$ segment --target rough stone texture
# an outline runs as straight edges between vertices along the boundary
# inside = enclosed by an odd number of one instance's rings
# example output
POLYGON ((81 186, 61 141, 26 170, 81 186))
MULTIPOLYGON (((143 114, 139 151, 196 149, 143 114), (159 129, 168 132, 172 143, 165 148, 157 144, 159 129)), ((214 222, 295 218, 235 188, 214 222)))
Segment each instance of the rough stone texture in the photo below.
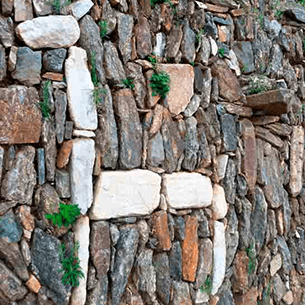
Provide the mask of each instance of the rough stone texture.
POLYGON ((82 214, 85 214, 90 207, 92 203, 93 197, 93 191, 92 178, 93 168, 95 157, 94 141, 90 139, 73 139, 73 145, 71 157, 71 169, 70 173, 71 177, 71 200, 73 204, 77 204, 80 209, 82 214))
POLYGON ((74 123, 74 126, 79 129, 90 130, 96 130, 98 123, 96 109, 93 102, 93 92, 94 86, 91 80, 91 76, 87 64, 87 56, 85 50, 74 46, 69 49, 69 56, 65 63, 65 72, 67 80, 67 93, 70 115, 74 123))
POLYGON ((79 0, 77 1, 72 3, 72 4, 70 7, 72 14, 75 18, 77 20, 78 20, 84 16, 91 8, 94 4, 91 0, 79 0))
POLYGON ((210 205, 212 200, 213 192, 211 182, 209 178, 196 173, 187 173, 179 172, 181 173, 165 174, 162 181, 165 192, 165 196, 167 197, 167 201, 170 207, 178 209, 189 208, 197 208, 206 207, 210 205), (188 196, 184 196, 187 192, 188 196))
POLYGON ((138 18, 138 22, 134 29, 136 40, 136 44, 138 56, 141 58, 145 58, 147 56, 152 53, 151 33, 149 32, 151 31, 150 26, 147 19, 142 15, 138 18))
POLYGON ((33 18, 33 14, 32 1, 30 0, 14 0, 14 8, 15 22, 25 21, 26 20, 31 19, 33 18))
POLYGON ((58 273, 62 266, 60 260, 58 249, 60 245, 60 241, 54 237, 49 235, 45 233, 40 229, 36 228, 34 232, 33 242, 31 251, 32 255, 32 264, 34 273, 40 281, 42 285, 46 286, 47 290, 47 295, 57 304, 67 305, 69 300, 71 287, 63 285, 61 279, 63 275, 58 273))
POLYGON ((43 16, 52 14, 53 8, 50 4, 48 0, 32 0, 33 4, 33 7, 36 15, 39 16, 43 16))
POLYGON ((20 207, 19 205, 15 211, 16 216, 19 222, 25 230, 32 232, 34 230, 35 226, 35 219, 33 215, 31 213, 31 209, 29 206, 25 205, 21 205, 20 207))
POLYGON ((63 63, 66 57, 67 50, 62 48, 57 49, 51 50, 45 52, 43 58, 43 66, 46 71, 48 71, 58 73, 62 73, 63 65, 63 63))
POLYGON ((213 212, 213 217, 216 221, 217 220, 224 218, 226 216, 228 208, 227 206, 227 202, 226 202, 224 189, 218 184, 214 184, 213 189, 213 193, 212 204, 211 208, 213 212))
POLYGON ((106 171, 102 172, 95 186, 94 199, 93 205, 90 214, 90 218, 94 220, 103 219, 115 218, 123 216, 138 215, 144 215, 149 214, 158 207, 160 199, 161 177, 150 171, 137 169, 135 170, 125 172, 121 171, 106 171), (136 188, 137 192, 133 192, 136 188))
POLYGON ((289 274, 292 268, 292 259, 290 251, 286 242, 284 238, 283 237, 278 235, 276 239, 278 244, 279 253, 281 254, 282 258, 282 269, 284 273, 285 274, 289 274))
POLYGON ((168 251, 171 247, 171 243, 169 231, 167 217, 167 212, 165 211, 158 211, 158 212, 153 213, 151 223, 152 221, 152 232, 155 237, 156 237, 158 246, 157 246, 159 250, 168 251))
POLYGON ((242 207, 241 206, 242 210, 240 221, 239 230, 239 234, 240 240, 239 238, 240 247, 243 249, 247 248, 250 244, 251 232, 251 218, 252 206, 249 200, 245 198, 244 197, 241 201, 242 207))
POLYGON ((11 18, 7 18, 0 16, 0 39, 2 43, 5 48, 8 48, 12 46, 15 38, 14 37, 13 22, 11 18))
POLYGON ((42 139, 45 152, 46 175, 47 180, 50 181, 54 181, 55 175, 56 153, 57 153, 56 146, 56 134, 55 130, 54 125, 51 121, 45 121, 43 122, 42 131, 42 139))
POLYGON ((80 262, 79 264, 84 274, 84 278, 79 279, 79 286, 75 287, 72 291, 70 305, 85 305, 86 301, 87 287, 87 278, 89 258, 89 241, 90 231, 89 216, 83 216, 78 218, 75 224, 73 229, 75 242, 79 243, 78 255, 80 262))
POLYGON ((27 88, 23 86, 16 86, 9 88, 0 88, 0 106, 1 110, 0 117, 0 143, 7 144, 16 144, 35 143, 39 142, 41 130, 41 113, 37 106, 39 100, 38 93, 35 88, 27 88))
POLYGON ((32 274, 31 274, 29 279, 26 283, 26 285, 29 289, 30 290, 37 294, 39 291, 41 287, 41 285, 36 277, 32 274))
POLYGON ((247 41, 238 41, 233 43, 233 50, 237 57, 240 65, 243 69, 243 72, 248 74, 254 72, 255 69, 254 62, 252 47, 251 42, 247 41))
POLYGON ((66 118, 67 98, 66 93, 60 90, 56 90, 54 95, 55 97, 55 113, 56 131, 57 141, 60 145, 62 143, 64 139, 64 135, 66 118))
POLYGON ((55 175, 55 179, 56 191, 58 194, 60 198, 70 198, 71 196, 70 178, 70 174, 68 171, 61 169, 56 169, 55 175))
POLYGON ((272 277, 276 274, 277 271, 281 268, 282 264, 282 258, 280 254, 278 254, 280 253, 276 254, 273 258, 270 263, 270 273, 272 277))
POLYGON ((237 144, 236 123, 236 117, 230 114, 225 114, 220 116, 220 120, 222 133, 223 137, 223 147, 224 151, 235 151, 237 148, 237 144))
POLYGON ((159 69, 168 73, 170 77, 170 90, 167 96, 167 103, 169 111, 173 115, 177 115, 185 110, 191 99, 194 93, 193 89, 194 77, 194 73, 193 69, 190 65, 182 64, 161 64, 159 69), (180 98, 177 101, 177 96, 180 98))
POLYGON ((183 38, 181 44, 182 58, 183 58, 189 63, 193 62, 195 58, 195 44, 196 36, 194 32, 189 25, 189 23, 187 20, 184 24, 183 29, 183 38))
POLYGON ((169 260, 170 276, 176 281, 180 281, 182 276, 182 249, 179 241, 174 241, 172 245, 172 247, 169 253, 169 260))
MULTIPOLYGON (((44 149, 42 148, 38 149, 37 150, 37 160, 38 174, 38 184, 42 185, 44 184, 46 180, 45 173, 45 156, 44 149)), ((1 176, 0 178, 1 180, 1 176)))
POLYGON ((3 46, 0 46, 0 81, 4 81, 2 80, 6 77, 7 69, 7 65, 5 57, 5 50, 3 46))
POLYGON ((123 89, 116 92, 113 102, 114 106, 114 111, 117 117, 118 129, 118 136, 120 145, 119 150, 119 164, 121 168, 126 169, 130 169, 140 167, 142 154, 142 128, 140 122, 138 113, 136 108, 136 104, 130 89, 123 89))
POLYGON ((194 282, 196 277, 196 273, 198 261, 198 239, 197 234, 198 224, 196 216, 186 216, 185 234, 185 238, 182 243, 182 276, 184 280, 194 282))
POLYGON ((123 293, 125 289, 130 272, 133 265, 136 252, 138 244, 139 234, 136 229, 132 228, 125 228, 120 233, 120 237, 117 244, 117 250, 115 255, 115 259, 112 273, 111 274, 112 285, 111 288, 112 304, 117 305, 119 304, 123 293))
POLYGON ((189 289, 188 283, 184 282, 180 281, 182 282, 173 281, 172 286, 173 294, 172 305, 192 305, 192 302, 189 289))
POLYGON ((36 183, 36 173, 33 162, 35 155, 35 149, 30 146, 26 146, 17 151, 15 159, 12 165, 12 169, 6 173, 2 182, 1 192, 1 196, 8 200, 10 200, 31 205, 32 203, 32 198, 34 187, 36 183))
POLYGON ((247 291, 248 287, 248 271, 249 259, 245 251, 238 251, 236 254, 234 261, 233 268, 233 282, 232 280, 233 287, 233 291, 239 293, 237 292, 242 293, 247 291))
POLYGON ((227 202, 233 204, 234 204, 235 200, 236 190, 236 180, 235 182, 237 171, 236 166, 234 160, 231 158, 230 158, 227 165, 225 177, 223 181, 223 187, 225 191, 226 199, 227 202))
POLYGON ((227 164, 229 157, 229 156, 225 154, 222 154, 217 156, 217 163, 218 167, 217 170, 219 180, 222 180, 224 178, 226 170, 227 164))
POLYGON ((226 262, 226 250, 225 231, 223 223, 216 221, 214 223, 213 256, 213 268, 212 291, 212 295, 215 295, 220 287, 224 279, 225 274, 226 262))
POLYGON ((118 45, 119 50, 123 58, 123 62, 125 63, 131 59, 132 44, 131 40, 133 35, 133 25, 134 27, 133 17, 129 15, 119 13, 117 16, 117 23, 119 40, 118 45))
POLYGON ((289 187, 291 195, 295 197, 301 192, 302 186, 303 159, 304 153, 304 130, 302 126, 293 126, 291 139, 290 154, 290 174, 289 187))
POLYGON ((31 20, 28 20, 20 24, 16 28, 16 33, 29 47, 33 49, 50 48, 66 48, 72 46, 79 39, 80 35, 80 30, 77 22, 74 17, 70 16, 55 16, 51 15, 51 16, 42 17, 38 17, 31 20))

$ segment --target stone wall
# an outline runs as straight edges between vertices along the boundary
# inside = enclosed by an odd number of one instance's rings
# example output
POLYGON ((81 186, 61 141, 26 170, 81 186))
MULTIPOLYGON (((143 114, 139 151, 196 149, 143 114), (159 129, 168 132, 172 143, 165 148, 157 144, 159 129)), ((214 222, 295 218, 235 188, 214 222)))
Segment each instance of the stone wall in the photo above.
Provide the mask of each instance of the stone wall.
POLYGON ((305 304, 305 250, 304 123, 305 119, 304 54, 305 9, 300 2, 211 0, 207 2, 188 0, 160 2, 152 7, 149 0, 76 0, 2 0, 0 7, 0 298, 0 305, 145 305, 210 305, 305 304), (79 247, 77 254, 84 276, 77 287, 62 284, 62 260, 59 249, 63 245, 70 251, 77 240, 79 247), (73 226, 57 227, 45 215, 59 212, 60 203, 78 205, 81 214, 73 226), (153 96, 149 81, 155 71, 164 71, 170 75, 170 91, 166 97, 153 96))

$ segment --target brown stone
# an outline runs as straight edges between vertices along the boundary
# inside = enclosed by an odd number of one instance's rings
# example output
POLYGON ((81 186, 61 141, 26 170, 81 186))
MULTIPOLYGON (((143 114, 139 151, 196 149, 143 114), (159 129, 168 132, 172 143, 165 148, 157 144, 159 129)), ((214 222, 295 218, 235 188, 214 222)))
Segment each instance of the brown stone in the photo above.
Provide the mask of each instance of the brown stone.
POLYGON ((233 17, 237 17, 243 15, 243 10, 241 9, 236 9, 232 10, 229 12, 233 17))
POLYGON ((185 238, 182 244, 182 275, 184 280, 193 282, 195 281, 198 262, 198 239, 197 234, 198 224, 196 216, 186 216, 185 223, 185 238))
POLYGON ((291 107, 289 95, 289 91, 285 89, 279 89, 256 94, 247 96, 247 105, 252 108, 258 110, 262 110, 268 115, 279 115, 287 113, 290 111, 291 107))
POLYGON ((207 7, 206 10, 208 11, 220 13, 224 13, 228 12, 229 8, 230 7, 225 7, 211 4, 209 3, 205 3, 206 7, 207 7))
POLYGON ((257 287, 252 287, 251 289, 247 291, 248 292, 242 295, 234 295, 234 297, 235 305, 257 305, 257 301, 258 295, 257 287))
POLYGON ((59 73, 51 72, 47 72, 41 77, 48 79, 49 79, 53 81, 62 81, 63 79, 63 74, 59 73))
POLYGON ((34 230, 35 226, 35 219, 33 215, 31 213, 31 209, 29 206, 25 205, 21 205, 16 209, 16 213, 15 213, 19 221, 23 227, 25 229, 31 232, 32 231, 34 230))
POLYGON ((226 42, 227 40, 227 33, 223 30, 227 27, 217 26, 219 39, 220 42, 226 42))
POLYGON ((274 123, 276 124, 271 124, 266 126, 270 131, 276 135, 281 136, 286 136, 286 137, 290 135, 292 131, 292 127, 289 125, 281 123, 274 123))
POLYGON ((248 184, 249 190, 253 191, 256 183, 257 173, 257 165, 256 144, 256 140, 255 136, 254 127, 251 122, 247 119, 243 119, 241 122, 242 130, 242 134, 243 146, 244 152, 242 162, 242 171, 244 174, 248 184))
POLYGON ((294 300, 292 291, 288 291, 283 297, 283 301, 287 304, 289 305, 293 303, 294 300))
POLYGON ((8 16, 12 13, 13 9, 14 0, 2 0, 2 11, 3 15, 8 16))
POLYGON ((165 211, 158 211, 153 214, 152 219, 152 231, 158 242, 158 249, 165 251, 166 251, 170 250, 171 246, 170 234, 169 232, 167 216, 167 212, 165 211))
POLYGON ((69 162, 70 155, 72 150, 73 142, 74 141, 71 140, 63 142, 63 144, 61 148, 58 152, 57 159, 57 163, 56 163, 58 168, 62 168, 66 166, 69 162))
POLYGON ((243 117, 252 117, 253 111, 252 113, 252 108, 248 107, 246 107, 234 104, 226 103, 221 103, 225 108, 228 113, 240 115, 238 116, 243 117))
POLYGON ((41 130, 41 118, 42 120, 41 112, 37 106, 39 100, 38 91, 34 88, 29 88, 22 86, 17 86, 12 88, 0 88, 0 143, 5 144, 15 144, 38 143, 39 141, 41 130))
POLYGON ((255 127, 255 132, 256 136, 268 142, 274 146, 278 148, 282 147, 283 145, 283 141, 278 137, 271 133, 268 129, 258 126, 255 127))
POLYGON ((235 256, 233 264, 233 276, 234 280, 232 280, 233 290, 235 292, 245 292, 248 288, 248 267, 249 259, 247 255, 244 251, 238 251, 235 256))
POLYGON ((152 48, 151 37, 150 26, 147 19, 142 15, 143 16, 140 16, 137 24, 135 27, 135 34, 136 38, 137 52, 140 58, 144 58, 150 54, 152 53, 152 48))
POLYGON ((193 67, 187 64, 165 64, 160 65, 160 70, 167 72, 170 76, 170 90, 168 94, 166 99, 170 113, 175 116, 179 114, 185 110, 191 99, 194 93, 193 85, 194 83, 194 72, 193 67))
POLYGON ((26 283, 26 285, 29 289, 35 293, 38 293, 41 287, 41 285, 37 278, 32 274, 31 274, 29 279, 26 283))
POLYGON ((242 98, 242 93, 240 85, 238 80, 236 76, 223 60, 217 60, 212 66, 211 70, 212 72, 212 76, 217 78, 218 79, 219 89, 219 95, 231 102, 233 102, 238 100, 242 98))
POLYGON ((14 0, 14 8, 15 8, 14 12, 15 22, 25 21, 26 20, 33 19, 33 15, 32 0, 14 0))
POLYGON ((217 296, 213 296, 213 294, 210 298, 209 305, 217 305, 219 300, 219 297, 217 296))
POLYGON ((273 123, 278 122, 280 118, 278 117, 280 116, 256 116, 258 117, 253 117, 250 119, 253 125, 265 125, 273 123))
POLYGON ((159 104, 157 104, 153 111, 153 118, 151 126, 149 130, 148 130, 150 137, 155 134, 160 130, 162 124, 163 110, 163 106, 162 106, 159 104))

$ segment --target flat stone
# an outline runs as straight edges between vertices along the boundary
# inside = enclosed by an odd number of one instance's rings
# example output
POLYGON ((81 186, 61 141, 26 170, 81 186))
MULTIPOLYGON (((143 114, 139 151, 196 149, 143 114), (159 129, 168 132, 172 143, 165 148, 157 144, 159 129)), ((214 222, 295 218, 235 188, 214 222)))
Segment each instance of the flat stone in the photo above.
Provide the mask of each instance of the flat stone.
POLYGON ((147 157, 146 164, 147 164, 154 167, 158 167, 163 165, 165 159, 164 152, 164 148, 163 143, 162 136, 160 132, 157 132, 153 137, 149 139, 147 147, 147 157))
POLYGON ((27 266, 29 266, 31 262, 31 255, 30 248, 28 244, 25 240, 26 239, 22 239, 20 245, 21 252, 25 262, 27 266))
POLYGON ((281 136, 286 136, 286 137, 290 135, 292 131, 292 126, 286 124, 278 123, 273 123, 275 124, 270 124, 266 126, 270 131, 276 135, 281 136))
POLYGON ((41 78, 40 77, 41 70, 42 64, 41 65, 42 59, 42 52, 38 51, 34 52, 30 48, 26 47, 18 47, 17 56, 16 68, 11 74, 13 78, 18 80, 25 85, 29 87, 40 83, 41 78))
POLYGON ((194 81, 194 74, 193 67, 189 65, 183 64, 160 64, 160 70, 164 71, 169 74, 170 78, 170 90, 167 96, 167 102, 169 111, 173 115, 177 115, 185 110, 191 99, 194 93, 193 87, 194 81), (179 100, 177 100, 177 96, 179 96, 179 100))
POLYGON ((7 144, 15 144, 38 143, 39 141, 41 130, 41 113, 37 107, 37 103, 39 102, 39 98, 38 93, 35 88, 27 88, 23 86, 17 86, 10 88, 0 88, 0 106, 1 110, 0 121, 0 143, 7 144))
POLYGON ((284 273, 285 274, 289 274, 292 268, 292 259, 290 251, 286 242, 284 238, 283 237, 278 235, 276 239, 278 244, 279 253, 281 254, 282 258, 282 269, 284 273))
POLYGON ((27 288, 23 285, 21 280, 12 272, 6 266, 1 260, 0 262, 0 288, 3 293, 9 300, 14 301, 20 300, 23 299, 27 292, 27 288))
POLYGON ((67 50, 63 48, 59 48, 59 49, 50 50, 45 52, 43 56, 43 68, 47 71, 58 73, 62 73, 63 65, 63 63, 66 57, 67 51, 67 50))
POLYGON ((223 187, 225 191, 226 199, 227 202, 233 204, 234 204, 235 200, 236 190, 236 180, 237 170, 236 165, 232 158, 230 158, 227 165, 226 172, 225 176, 223 180, 223 187))
POLYGON ((253 55, 252 46, 250 41, 238 41, 233 43, 233 50, 235 53, 237 57, 241 67, 243 68, 243 73, 247 73, 246 74, 254 72, 255 68, 253 55))
POLYGON ((56 145, 56 134, 54 126, 52 122, 50 121, 45 121, 43 122, 42 133, 42 137, 43 145, 45 152, 46 173, 46 177, 48 181, 54 181, 55 176, 56 158, 56 152, 57 154, 56 145))
POLYGON ((154 47, 153 52, 156 56, 163 57, 164 57, 165 53, 166 45, 166 35, 163 33, 161 32, 156 34, 155 42, 155 46, 154 47))
POLYGON ((142 128, 140 123, 139 116, 137 111, 136 104, 130 89, 123 89, 116 92, 114 98, 113 102, 115 115, 117 116, 118 132, 119 144, 120 142, 119 151, 119 162, 120 168, 126 169, 130 169, 134 168, 139 167, 141 163, 142 151, 142 128))
POLYGON ((195 46, 196 36, 194 32, 189 25, 188 19, 187 21, 185 21, 183 28, 183 38, 181 44, 182 58, 183 58, 189 63, 193 62, 195 58, 195 46))
POLYGON ((170 234, 169 231, 167 217, 167 212, 165 211, 159 211, 152 214, 152 231, 154 236, 156 237, 158 246, 157 246, 159 250, 166 251, 170 250, 171 246, 170 234))
POLYGON ((277 271, 281 268, 282 264, 282 258, 280 254, 278 252, 273 258, 270 263, 270 273, 272 277, 276 274, 277 271))
POLYGON ((78 20, 84 16, 86 14, 87 14, 94 4, 91 0, 79 0, 77 1, 72 3, 72 4, 70 7, 72 14, 75 18, 77 20, 78 20))
POLYGON ((46 79, 50 79, 49 80, 61 82, 63 79, 63 74, 59 73, 51 72, 46 72, 42 77, 46 79))
POLYGON ((151 33, 149 32, 151 31, 150 26, 147 19, 142 15, 138 18, 138 22, 134 29, 136 40, 136 44, 138 56, 143 59, 147 56, 152 53, 151 33))
POLYGON ((255 132, 256 136, 257 136, 262 139, 268 142, 274 146, 278 148, 282 147, 283 145, 283 141, 278 137, 273 134, 267 129, 260 126, 256 126, 255 128, 255 132))
POLYGON ((182 249, 179 241, 175 241, 172 243, 172 247, 169 253, 169 260, 170 276, 176 281, 180 281, 182 276, 182 249))
POLYGON ((208 207, 211 203, 213 192, 211 182, 209 178, 204 176, 197 173, 182 173, 165 174, 162 181, 168 201, 169 206, 176 209, 197 208, 208 207), (186 192, 189 196, 184 196, 186 192))
POLYGON ((293 303, 294 299, 292 291, 288 291, 283 297, 282 299, 285 303, 289 305, 293 303))
POLYGON ((184 282, 180 281, 182 282, 173 281, 172 286, 173 296, 171 305, 192 305, 192 302, 190 294, 189 287, 188 283, 184 282))
POLYGON ((17 207, 15 211, 16 216, 19 222, 25 230, 31 232, 34 230, 35 226, 35 219, 33 215, 31 213, 31 207, 26 205, 21 205, 17 207))
POLYGON ((29 279, 26 283, 26 285, 29 289, 30 290, 37 294, 39 291, 41 287, 41 285, 37 278, 32 274, 31 274, 29 279))
POLYGON ((10 50, 9 56, 8 59, 8 66, 7 66, 9 71, 11 72, 15 70, 17 61, 17 57, 18 47, 16 46, 12 46, 10 50))
POLYGON ((93 191, 92 178, 93 168, 95 157, 94 141, 90 139, 73 139, 73 145, 71 157, 71 167, 70 171, 71 179, 71 199, 72 203, 78 205, 82 214, 85 214, 90 207, 92 203, 93 197, 93 191))
POLYGON ((212 290, 210 294, 215 295, 220 287, 224 279, 225 274, 226 262, 226 248, 225 235, 225 231, 223 223, 216 221, 214 223, 213 256, 213 265, 212 290))
POLYGON ((282 298, 286 292, 286 288, 284 284, 281 279, 281 278, 277 273, 273 278, 273 286, 274 298, 277 303, 281 303, 280 302, 282 298))
POLYGON ((66 93, 62 91, 57 89, 54 94, 55 98, 55 115, 56 131, 56 135, 57 141, 60 145, 63 142, 64 138, 65 126, 66 118, 67 98, 66 93))
POLYGON ((213 217, 216 221, 217 220, 224 218, 226 215, 228 210, 227 203, 225 198, 225 194, 224 190, 220 185, 216 184, 214 184, 213 189, 213 193, 212 204, 211 208, 213 212, 213 217))
POLYGON ((200 49, 198 53, 197 52, 197 57, 200 62, 204 65, 206 66, 208 65, 208 61, 211 54, 211 49, 210 42, 208 38, 204 36, 201 36, 200 47, 200 49))
POLYGON ((190 117, 197 111, 200 104, 201 100, 200 96, 195 94, 191 99, 189 103, 183 113, 184 116, 186 117, 190 117))
POLYGON ((249 305, 257 305, 258 291, 257 287, 251 287, 245 294, 241 294, 237 295, 234 300, 235 300, 235 304, 238 305, 248 304, 249 305))
POLYGON ((5 50, 3 46, 0 46, 0 81, 1 81, 6 77, 7 69, 7 64, 5 56, 5 50))
POLYGON ((2 3, 2 11, 3 15, 7 15, 7 16, 11 14, 13 10, 13 6, 14 2, 13 0, 3 0, 2 3))
POLYGON ((217 156, 217 163, 218 167, 217 170, 219 180, 222 180, 224 178, 226 170, 228 160, 229 156, 225 154, 222 154, 217 156))
POLYGON ((291 139, 290 154, 290 172, 289 189, 292 196, 295 197, 301 192, 302 186, 303 159, 304 154, 303 150, 304 144, 304 130, 302 126, 293 126, 291 139))
POLYGON ((223 135, 223 145, 224 151, 235 151, 237 148, 237 144, 236 123, 236 117, 230 114, 225 114, 220 116, 220 120, 222 133, 223 135))
POLYGON ((2 178, 2 174, 4 162, 4 151, 5 151, 3 147, 0 146, 0 182, 2 178))
POLYGON ((70 175, 68 171, 61 169, 56 169, 55 175, 55 179, 56 191, 58 194, 60 198, 70 198, 71 194, 70 181, 70 175))
POLYGON ((66 121, 65 128, 65 139, 68 140, 72 139, 73 123, 72 121, 66 121))
POLYGON ((69 50, 69 56, 65 63, 65 72, 67 80, 67 93, 70 115, 76 128, 87 130, 96 130, 98 123, 96 109, 93 102, 93 92, 94 86, 91 80, 91 76, 87 64, 87 57, 84 49, 72 46, 69 50))
POLYGON ((38 184, 43 185, 45 182, 46 181, 45 176, 45 158, 44 149, 42 148, 38 149, 37 150, 37 157, 38 179, 38 184))
POLYGON ((237 249, 239 245, 239 223, 235 209, 234 205, 229 205, 229 207, 227 215, 226 214, 227 224, 225 233, 226 243, 226 268, 231 265, 235 256, 237 249))
POLYGON ((185 238, 182 243, 182 277, 185 281, 189 281, 193 282, 195 281, 198 262, 198 239, 197 234, 198 224, 196 216, 186 216, 185 234, 185 238))
POLYGON ((79 286, 75 287, 72 291, 70 303, 72 305, 85 305, 86 301, 87 287, 87 276, 88 272, 89 254, 89 241, 90 231, 89 216, 82 216, 77 219, 73 229, 75 242, 77 242, 80 246, 78 251, 79 265, 84 274, 84 278, 79 278, 79 286))
POLYGON ((249 258, 246 253, 245 251, 238 251, 236 254, 233 265, 233 282, 232 280, 233 287, 233 291, 239 293, 243 293, 247 291, 249 283, 248 282, 248 272, 249 258))
POLYGON ((0 238, 7 238, 9 242, 11 242, 16 243, 20 241, 22 234, 22 228, 20 224, 14 214, 12 210, 10 210, 2 216, 0 216, 0 238))
POLYGON ((93 131, 85 130, 78 130, 74 129, 73 131, 73 135, 74 137, 87 138, 93 138, 95 137, 95 133, 93 131))
POLYGON ((139 215, 145 215, 149 214, 158 207, 160 200, 160 194, 161 180, 160 176, 150 171, 137 169, 130 171, 103 171, 100 175, 95 187, 93 207, 90 212, 90 219, 94 220, 103 219, 116 218, 124 216, 139 215), (138 189, 136 193, 129 191, 132 189, 138 189))
POLYGON ((62 146, 59 150, 57 156, 56 164, 58 168, 64 168, 69 162, 72 149, 73 143, 72 139, 68 141, 64 141, 62 146))
POLYGON ((176 58, 177 54, 178 54, 182 39, 183 35, 182 29, 182 25, 174 23, 170 32, 168 36, 167 37, 167 44, 166 57, 172 58, 176 58))
POLYGON ((50 1, 46 0, 32 0, 33 5, 34 9, 36 15, 39 16, 51 15, 53 11, 53 5, 48 2, 50 1))
POLYGON ((14 0, 14 12, 15 22, 25 21, 26 20, 31 19, 33 18, 33 14, 32 1, 30 0, 14 0))
POLYGON ((16 27, 16 34, 24 41, 26 45, 33 49, 50 48, 66 48, 74 45, 80 36, 80 30, 77 22, 75 18, 71 16, 57 16, 51 15, 44 17, 39 17, 23 22, 16 27))

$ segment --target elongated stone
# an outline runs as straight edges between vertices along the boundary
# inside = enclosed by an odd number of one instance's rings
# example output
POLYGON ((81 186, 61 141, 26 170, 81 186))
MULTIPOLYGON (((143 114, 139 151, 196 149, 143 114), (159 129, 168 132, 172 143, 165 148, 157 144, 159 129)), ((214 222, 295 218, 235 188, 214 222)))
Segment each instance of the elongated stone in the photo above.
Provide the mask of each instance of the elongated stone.
POLYGON ((55 111, 56 131, 57 141, 60 145, 63 142, 64 138, 65 126, 66 118, 67 98, 66 93, 60 90, 56 90, 54 96, 55 94, 55 111))
POLYGON ((72 14, 75 18, 77 20, 78 20, 88 13, 88 12, 94 4, 91 0, 79 0, 77 1, 72 3, 72 4, 70 7, 72 14))
POLYGON ((43 185, 45 182, 45 160, 44 149, 42 148, 38 149, 37 150, 37 155, 38 173, 38 184, 43 185))
POLYGON ((0 182, 2 178, 3 165, 4 161, 3 163, 4 157, 4 148, 0 146, 0 182))
POLYGON ((70 198, 71 194, 70 181, 70 174, 68 171, 61 169, 56 169, 55 175, 55 179, 56 191, 58 194, 60 198, 70 198))

